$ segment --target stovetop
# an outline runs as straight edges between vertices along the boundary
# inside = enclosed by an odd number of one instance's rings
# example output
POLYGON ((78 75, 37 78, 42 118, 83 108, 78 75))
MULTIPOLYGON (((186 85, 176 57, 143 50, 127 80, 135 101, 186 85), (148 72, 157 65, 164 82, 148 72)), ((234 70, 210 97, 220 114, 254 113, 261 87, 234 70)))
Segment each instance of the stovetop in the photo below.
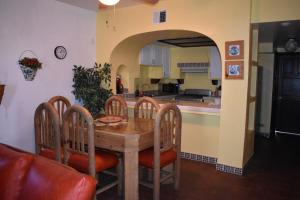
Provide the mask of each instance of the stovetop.
POLYGON ((183 100, 196 101, 203 100, 204 95, 192 94, 180 94, 175 96, 175 100, 183 100))

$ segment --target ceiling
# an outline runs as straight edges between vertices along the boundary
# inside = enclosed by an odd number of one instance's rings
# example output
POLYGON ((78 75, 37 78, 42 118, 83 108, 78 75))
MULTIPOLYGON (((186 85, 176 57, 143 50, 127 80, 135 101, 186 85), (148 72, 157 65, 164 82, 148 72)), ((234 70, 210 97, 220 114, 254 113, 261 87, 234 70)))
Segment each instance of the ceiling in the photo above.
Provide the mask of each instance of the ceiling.
POLYGON ((279 22, 275 22, 261 23, 257 24, 259 29, 259 42, 264 42, 268 43, 273 42, 273 46, 276 48, 277 47, 284 47, 286 42, 289 38, 293 38, 294 39, 300 44, 300 20, 295 20, 291 21, 279 22))
MULTIPOLYGON (((69 4, 86 9, 97 12, 99 11, 99 1, 97 0, 56 0, 58 1, 69 4)), ((133 6, 135 5, 147 3, 147 2, 149 3, 153 0, 120 0, 120 1, 116 6, 116 8, 121 7, 133 6)))

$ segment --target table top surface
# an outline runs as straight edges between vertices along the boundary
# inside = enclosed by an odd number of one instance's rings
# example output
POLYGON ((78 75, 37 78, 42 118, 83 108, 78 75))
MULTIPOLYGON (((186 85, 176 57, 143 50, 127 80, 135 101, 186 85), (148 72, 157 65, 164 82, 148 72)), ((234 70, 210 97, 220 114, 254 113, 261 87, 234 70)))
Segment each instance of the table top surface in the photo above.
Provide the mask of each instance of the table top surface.
POLYGON ((154 126, 154 120, 150 119, 145 119, 133 118, 129 117, 128 122, 123 121, 121 122, 104 124, 95 120, 95 132, 102 132, 114 134, 123 135, 131 135, 142 134, 146 134, 150 132, 153 132, 154 126))

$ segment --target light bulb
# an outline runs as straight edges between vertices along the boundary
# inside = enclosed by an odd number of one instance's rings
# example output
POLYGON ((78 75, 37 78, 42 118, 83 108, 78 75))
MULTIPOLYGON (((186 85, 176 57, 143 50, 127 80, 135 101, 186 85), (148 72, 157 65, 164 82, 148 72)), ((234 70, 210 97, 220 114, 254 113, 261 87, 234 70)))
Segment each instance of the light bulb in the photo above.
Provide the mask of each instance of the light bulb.
POLYGON ((120 0, 99 0, 102 4, 110 6, 112 6, 118 3, 120 0))

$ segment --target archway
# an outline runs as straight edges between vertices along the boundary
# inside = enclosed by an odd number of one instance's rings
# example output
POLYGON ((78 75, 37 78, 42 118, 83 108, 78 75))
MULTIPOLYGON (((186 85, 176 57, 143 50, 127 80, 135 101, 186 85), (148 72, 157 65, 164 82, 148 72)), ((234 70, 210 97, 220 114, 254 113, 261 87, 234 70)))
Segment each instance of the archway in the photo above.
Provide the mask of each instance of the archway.
MULTIPOLYGON (((116 80, 117 72, 120 65, 131 66, 127 68, 128 76, 128 92, 133 93, 136 88, 136 79, 140 77, 140 70, 139 55, 140 51, 144 46, 163 39, 177 38, 200 37, 208 37, 205 35, 197 32, 185 30, 163 30, 161 31, 156 31, 143 33, 134 35, 127 38, 122 41, 114 48, 110 57, 110 61, 113 67, 112 70, 112 80, 116 80)), ((115 82, 112 82, 112 86, 114 93, 116 87, 115 82)), ((219 56, 219 57, 221 61, 221 57, 219 56)), ((217 45, 217 49, 219 49, 217 45)), ((221 80, 221 76, 219 79, 221 80)))
MULTIPOLYGON (((166 30, 162 31, 156 31, 138 34, 128 37, 122 41, 114 48, 110 57, 110 61, 112 64, 112 79, 116 81, 116 77, 121 75, 122 81, 124 76, 127 76, 128 92, 132 95, 137 87, 137 81, 135 81, 141 77, 141 67, 139 55, 142 48, 146 45, 148 45, 162 39, 197 37, 206 37, 205 35, 197 32, 184 30, 166 30)), ((185 136, 182 138, 182 150, 190 155, 189 153, 201 156, 206 156, 212 158, 211 160, 215 160, 218 158, 219 136, 220 119, 219 114, 205 115, 207 114, 196 114, 196 116, 187 112, 183 113, 183 132, 185 136), (210 145, 205 144, 209 140, 210 145), (190 137, 185 137, 188 133, 190 137)), ((161 78, 161 80, 173 83, 182 77, 180 75, 180 70, 177 66, 177 62, 186 62, 197 63, 202 62, 209 63, 210 53, 210 48, 206 47, 193 53, 193 57, 177 56, 184 59, 178 59, 171 63, 171 68, 173 67, 178 75, 172 78, 156 77, 157 78, 161 78), (197 55, 200 52, 206 55, 197 55)), ((198 76, 203 79, 201 83, 197 82, 197 76, 187 76, 186 79, 190 79, 192 83, 196 81, 199 86, 204 83, 213 85, 208 72, 204 73, 198 76)), ((144 83, 139 83, 145 89, 153 89, 154 87, 145 86, 144 83)), ((147 85, 152 83, 148 80, 154 77, 145 76, 147 79, 147 85)), ((175 71, 171 71, 170 76, 174 76, 175 71)), ((192 54, 191 51, 184 53, 187 55, 192 54)), ((179 55, 182 51, 176 50, 177 54, 179 55)), ((151 70, 149 66, 146 66, 147 70, 151 70)), ((113 89, 116 89, 115 85, 111 85, 113 89)), ((220 54, 218 58, 220 62, 221 60, 220 54)), ((214 90, 210 87, 205 89, 214 90)), ((217 53, 219 48, 216 45, 217 53)), ((152 68, 158 69, 157 66, 152 68)), ((187 84, 190 80, 186 80, 187 84)), ((111 83, 115 84, 115 81, 111 83)))

